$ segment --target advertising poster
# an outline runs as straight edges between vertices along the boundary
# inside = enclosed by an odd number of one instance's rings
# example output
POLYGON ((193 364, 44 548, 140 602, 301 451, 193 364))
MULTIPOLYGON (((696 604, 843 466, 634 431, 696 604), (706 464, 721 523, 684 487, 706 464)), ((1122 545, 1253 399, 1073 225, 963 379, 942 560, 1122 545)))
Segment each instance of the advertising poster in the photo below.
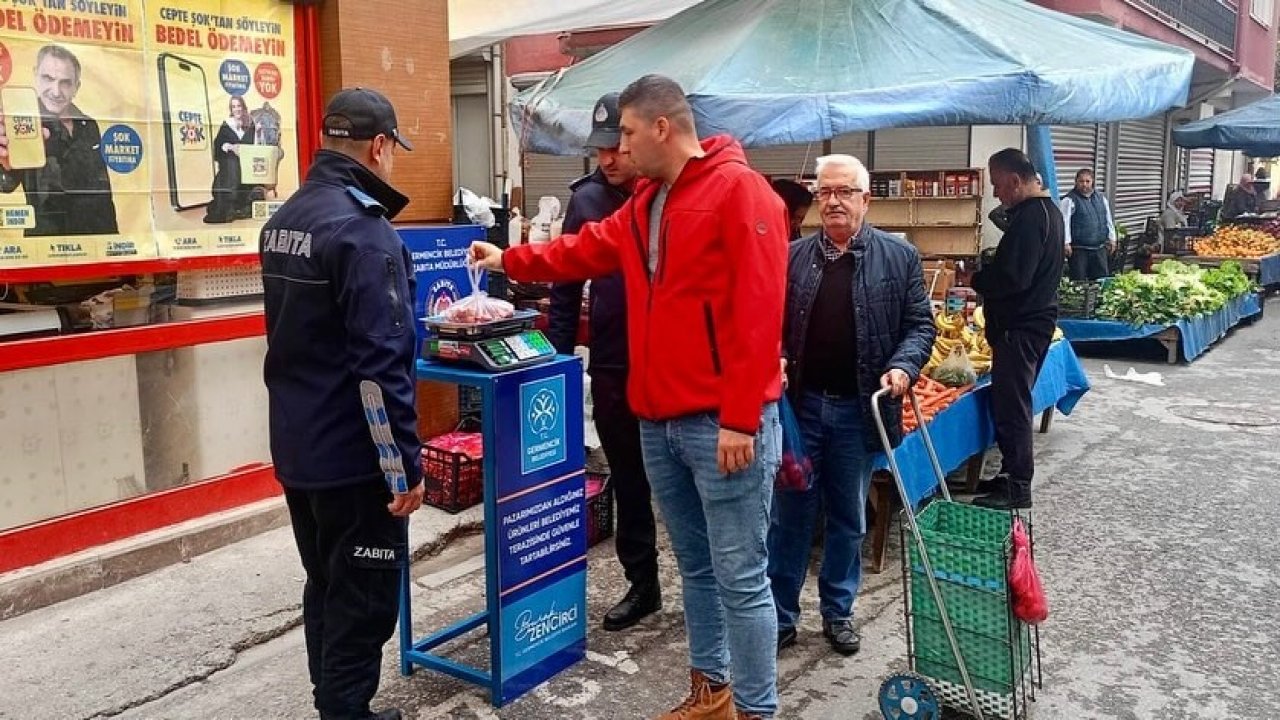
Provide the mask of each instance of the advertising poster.
POLYGON ((0 7, 0 183, 0 265, 38 265, 256 251, 257 228, 297 186, 292 8, 275 0, 182 1, 11 0, 0 7))

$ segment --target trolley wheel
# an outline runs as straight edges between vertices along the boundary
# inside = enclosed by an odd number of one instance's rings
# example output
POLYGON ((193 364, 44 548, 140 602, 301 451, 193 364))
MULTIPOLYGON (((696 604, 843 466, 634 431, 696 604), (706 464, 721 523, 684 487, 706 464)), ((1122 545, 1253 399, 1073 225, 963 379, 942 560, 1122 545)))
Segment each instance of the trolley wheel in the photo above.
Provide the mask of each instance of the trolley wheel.
POLYGON ((912 673, 902 673, 891 676, 882 683, 879 693, 879 701, 880 709, 886 720, 940 720, 942 708, 936 693, 924 678, 912 673))

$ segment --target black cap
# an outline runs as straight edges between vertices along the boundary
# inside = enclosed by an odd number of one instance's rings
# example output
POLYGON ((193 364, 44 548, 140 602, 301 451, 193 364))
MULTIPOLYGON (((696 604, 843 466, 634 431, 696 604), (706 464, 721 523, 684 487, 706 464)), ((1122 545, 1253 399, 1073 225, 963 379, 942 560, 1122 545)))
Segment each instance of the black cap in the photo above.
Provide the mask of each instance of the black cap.
POLYGON ((592 116, 592 130, 586 142, 586 146, 592 148, 617 148, 620 144, 621 132, 620 128, 619 93, 614 92, 602 96, 593 107, 592 116))
POLYGON ((329 101, 323 123, 323 132, 325 136, 362 140, 371 139, 381 134, 391 138, 407 150, 413 150, 413 146, 398 133, 397 120, 393 106, 385 96, 374 90, 358 87, 341 90, 329 101))

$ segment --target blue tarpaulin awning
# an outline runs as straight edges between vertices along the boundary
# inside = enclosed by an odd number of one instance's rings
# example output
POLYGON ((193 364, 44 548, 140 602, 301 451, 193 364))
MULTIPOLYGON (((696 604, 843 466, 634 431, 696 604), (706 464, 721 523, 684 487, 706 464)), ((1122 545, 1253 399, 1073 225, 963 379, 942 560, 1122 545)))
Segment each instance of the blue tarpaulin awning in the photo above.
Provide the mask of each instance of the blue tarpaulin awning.
POLYGON ((1280 156, 1280 94, 1272 96, 1216 116, 1188 123, 1172 131, 1173 141, 1179 146, 1191 148, 1207 147, 1228 150, 1241 150, 1254 157, 1269 157, 1280 156))
POLYGON ((620 90, 642 74, 659 73, 680 81, 692 103, 701 135, 729 132, 749 147, 816 141, 846 133, 894 127, 973 124, 1038 124, 1104 122, 1153 116, 1186 102, 1195 57, 1189 51, 1017 0, 707 0, 515 96, 510 110, 525 151, 567 155, 581 153, 594 103, 603 93, 620 90))

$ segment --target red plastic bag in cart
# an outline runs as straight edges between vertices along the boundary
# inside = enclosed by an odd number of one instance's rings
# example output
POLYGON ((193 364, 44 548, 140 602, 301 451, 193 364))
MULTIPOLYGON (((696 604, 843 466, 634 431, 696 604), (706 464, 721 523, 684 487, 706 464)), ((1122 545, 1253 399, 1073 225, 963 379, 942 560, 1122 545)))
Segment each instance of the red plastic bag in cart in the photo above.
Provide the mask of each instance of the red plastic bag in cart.
POLYGON ((785 394, 778 403, 779 416, 782 433, 782 459, 775 477, 775 490, 787 492, 806 492, 812 487, 814 477, 813 466, 808 454, 798 420, 785 394))
POLYGON ((1021 519, 1015 517, 1012 530, 1012 556, 1010 564, 1010 589, 1012 594, 1014 615, 1020 620, 1031 625, 1037 625, 1048 618, 1048 605, 1046 596, 1031 554, 1030 541, 1021 519))

